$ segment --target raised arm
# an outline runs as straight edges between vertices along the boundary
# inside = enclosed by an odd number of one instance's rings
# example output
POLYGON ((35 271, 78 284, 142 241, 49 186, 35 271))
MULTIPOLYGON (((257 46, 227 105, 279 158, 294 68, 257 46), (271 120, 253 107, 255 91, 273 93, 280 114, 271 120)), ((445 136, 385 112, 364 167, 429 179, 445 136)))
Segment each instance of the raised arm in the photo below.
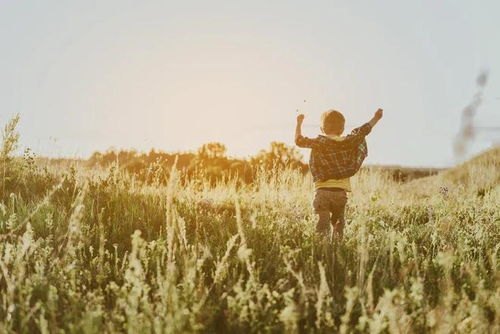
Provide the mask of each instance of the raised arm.
POLYGON ((297 116, 297 120, 295 132, 295 142, 297 142, 298 138, 303 136, 302 135, 301 130, 303 121, 305 116, 302 114, 301 114, 297 116))
POLYGON ((357 128, 352 131, 351 134, 347 135, 342 142, 343 145, 357 145, 363 141, 366 136, 370 133, 372 129, 378 122, 382 118, 383 114, 383 109, 378 109, 375 113, 371 120, 360 127, 357 128))
POLYGON ((301 114, 297 116, 297 122, 295 132, 295 144, 300 147, 303 148, 313 148, 317 143, 315 139, 308 138, 303 136, 301 131, 302 125, 304 118, 304 116, 305 115, 301 114))
POLYGON ((371 120, 368 122, 372 128, 374 127, 383 116, 383 109, 379 108, 378 109, 375 113, 371 120))

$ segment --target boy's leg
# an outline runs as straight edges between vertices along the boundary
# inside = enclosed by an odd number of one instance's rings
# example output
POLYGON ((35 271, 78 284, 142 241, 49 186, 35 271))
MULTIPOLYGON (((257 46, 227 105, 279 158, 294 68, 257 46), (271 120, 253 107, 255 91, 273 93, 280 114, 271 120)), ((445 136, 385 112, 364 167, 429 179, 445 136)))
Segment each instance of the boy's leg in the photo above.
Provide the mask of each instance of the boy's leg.
POLYGON ((344 216, 343 214, 335 220, 333 218, 331 221, 333 229, 332 232, 332 238, 339 239, 340 241, 343 237, 343 231, 345 224, 344 216))
POLYGON ((314 212, 318 215, 318 219, 316 227, 317 232, 322 235, 327 236, 329 231, 330 226, 329 196, 328 192, 320 189, 316 190, 314 198, 313 203, 314 212))
POLYGON ((331 219, 331 223, 333 228, 332 235, 332 239, 337 239, 341 240, 343 237, 343 231, 345 223, 344 214, 345 216, 345 208, 347 201, 347 197, 346 192, 335 192, 332 198, 331 208, 332 212, 331 219))

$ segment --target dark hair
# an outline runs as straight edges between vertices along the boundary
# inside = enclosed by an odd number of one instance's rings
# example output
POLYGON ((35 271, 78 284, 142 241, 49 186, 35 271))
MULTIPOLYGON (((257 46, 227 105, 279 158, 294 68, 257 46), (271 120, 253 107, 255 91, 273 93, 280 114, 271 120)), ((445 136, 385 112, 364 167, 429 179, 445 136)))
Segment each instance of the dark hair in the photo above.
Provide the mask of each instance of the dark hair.
POLYGON ((322 114, 321 119, 321 127, 323 131, 327 134, 342 132, 344 128, 345 123, 345 119, 343 115, 338 111, 332 109, 327 111, 322 114))

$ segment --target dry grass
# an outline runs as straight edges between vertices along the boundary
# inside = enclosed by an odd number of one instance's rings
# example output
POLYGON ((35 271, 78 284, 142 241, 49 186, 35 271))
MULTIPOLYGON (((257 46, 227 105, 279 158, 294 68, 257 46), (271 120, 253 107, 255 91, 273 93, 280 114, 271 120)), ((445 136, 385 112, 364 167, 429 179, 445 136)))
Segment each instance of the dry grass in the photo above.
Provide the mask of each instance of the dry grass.
POLYGON ((396 183, 382 171, 365 171, 356 177, 348 211, 348 222, 343 243, 324 243, 314 235, 314 219, 311 207, 312 186, 310 178, 293 171, 262 173, 253 185, 240 186, 230 180, 215 184, 185 180, 174 171, 167 186, 145 186, 135 182, 134 177, 112 167, 106 174, 67 169, 54 173, 20 165, 5 168, 8 174, 2 181, 0 203, 0 333, 59 332, 98 333, 109 332, 148 333, 202 332, 416 332, 459 332, 492 333, 500 331, 500 296, 498 263, 500 210, 499 149, 454 170, 405 184, 396 183))

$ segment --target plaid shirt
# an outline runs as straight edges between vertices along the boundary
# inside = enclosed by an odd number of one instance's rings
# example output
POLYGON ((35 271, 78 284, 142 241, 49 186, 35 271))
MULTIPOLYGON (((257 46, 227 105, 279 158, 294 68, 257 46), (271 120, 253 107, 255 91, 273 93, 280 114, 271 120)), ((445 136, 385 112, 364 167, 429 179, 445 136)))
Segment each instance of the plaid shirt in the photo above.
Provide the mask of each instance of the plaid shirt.
POLYGON ((314 182, 346 178, 354 175, 360 168, 368 153, 365 137, 371 132, 371 125, 367 123, 355 129, 340 142, 322 135, 320 135, 316 138, 309 138, 302 136, 298 137, 295 142, 297 146, 304 148, 312 148, 309 163, 314 182))

